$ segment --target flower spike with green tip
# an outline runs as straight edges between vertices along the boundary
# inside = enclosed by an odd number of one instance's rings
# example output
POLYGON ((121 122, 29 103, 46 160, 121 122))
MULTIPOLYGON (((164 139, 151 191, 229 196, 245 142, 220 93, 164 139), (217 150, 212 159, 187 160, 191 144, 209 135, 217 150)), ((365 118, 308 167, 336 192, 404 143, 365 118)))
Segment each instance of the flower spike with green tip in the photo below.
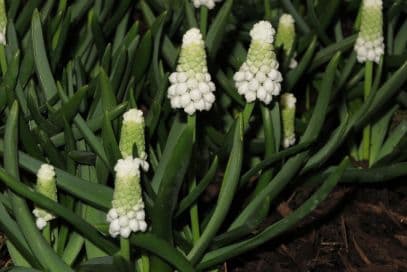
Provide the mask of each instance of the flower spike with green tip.
POLYGON ((213 9, 215 7, 215 3, 217 2, 221 2, 223 0, 192 0, 192 2, 195 8, 198 8, 202 6, 206 6, 209 9, 213 9))
POLYGON ((354 49, 356 51, 357 57, 358 62, 362 63, 367 61, 371 61, 379 63, 381 57, 384 53, 384 48, 383 27, 382 0, 363 0, 361 14, 361 22, 360 31, 358 35, 354 49))
MULTIPOLYGON (((35 189, 37 192, 57 202, 57 190, 55 176, 55 171, 53 166, 48 164, 42 164, 37 173, 37 183, 35 189)), ((47 222, 55 218, 55 216, 50 213, 42 208, 37 207, 33 209, 33 213, 36 218, 36 224, 38 229, 42 230, 47 224, 47 222)))
MULTIPOLYGON (((276 47, 282 47, 286 56, 290 56, 292 52, 294 44, 295 38, 296 32, 295 34, 294 18, 289 14, 284 14, 280 17, 276 36, 276 40, 275 43, 276 47)), ((290 61, 289 68, 293 69, 297 66, 297 62, 295 59, 295 54, 294 53, 290 61)))
POLYGON ((282 78, 281 74, 278 70, 279 65, 274 52, 273 43, 275 31, 271 24, 267 21, 260 21, 254 25, 250 33, 252 39, 248 53, 247 59, 233 77, 239 94, 243 95, 248 103, 254 102, 256 98, 268 105, 271 101, 273 96, 279 95, 281 88, 281 84, 282 78))
POLYGON ((112 206, 107 215, 107 220, 110 224, 109 229, 109 234, 114 238, 119 235, 123 238, 128 238, 131 232, 135 232, 139 231, 143 232, 147 230, 147 225, 145 218, 144 203, 142 197, 142 192, 140 184, 140 171, 139 169, 143 161, 137 158, 127 157, 127 158, 118 160, 118 161, 114 169, 116 173, 115 182, 115 186, 113 195, 112 206))
POLYGON ((194 114, 197 111, 210 110, 215 100, 215 97, 213 93, 215 91, 215 87, 207 68, 206 55, 201 33, 198 28, 192 28, 185 33, 183 40, 177 71, 171 74, 169 78, 171 85, 168 90, 168 97, 170 100, 172 109, 183 108, 186 113, 190 115, 194 114))
POLYGON ((287 148, 291 146, 295 143, 296 139, 295 134, 295 114, 296 106, 295 108, 296 100, 296 99, 293 94, 289 93, 284 93, 281 97, 280 104, 281 102, 282 110, 283 132, 284 136, 283 141, 283 148, 287 148))
POLYGON ((143 161, 142 166, 143 170, 148 171, 149 166, 147 162, 147 154, 145 151, 145 143, 144 128, 145 124, 142 110, 134 109, 129 109, 123 116, 123 122, 121 130, 121 134, 119 146, 123 158, 132 157, 133 155, 133 146, 135 145, 138 153, 138 157, 143 161))
POLYGON ((5 2, 4 0, 0 0, 0 44, 6 45, 6 36, 7 20, 7 16, 5 8, 5 2))

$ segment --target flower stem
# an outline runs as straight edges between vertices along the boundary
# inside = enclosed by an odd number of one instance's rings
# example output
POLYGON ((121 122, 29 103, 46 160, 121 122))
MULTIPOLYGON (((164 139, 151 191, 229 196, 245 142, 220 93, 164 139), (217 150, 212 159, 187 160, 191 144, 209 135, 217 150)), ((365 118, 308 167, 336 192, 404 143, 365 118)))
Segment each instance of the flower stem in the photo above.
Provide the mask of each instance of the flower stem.
POLYGON ((265 19, 270 21, 272 16, 271 15, 271 11, 270 0, 264 0, 264 5, 265 15, 265 19))
POLYGON ((129 261, 130 259, 130 244, 129 239, 125 238, 120 238, 120 248, 119 255, 120 255, 125 259, 129 261))
POLYGON ((200 31, 203 36, 204 40, 206 38, 207 26, 208 12, 208 8, 204 6, 201 6, 200 9, 200 31))
POLYGON ((43 234, 43 236, 48 243, 49 244, 51 244, 51 228, 50 224, 52 223, 48 222, 46 226, 44 228, 42 232, 43 234))
MULTIPOLYGON (((363 131, 362 148, 362 154, 361 159, 369 161, 370 146, 371 130, 371 126, 367 124, 363 131)), ((370 94, 371 90, 372 82, 373 64, 371 61, 367 61, 365 67, 365 71, 364 92, 364 100, 366 101, 370 94)))
MULTIPOLYGON (((195 204, 191 206, 189 213, 190 213, 191 226, 193 239, 194 242, 198 240, 200 236, 199 220, 198 207, 197 203, 195 203, 195 204)), ((196 136, 196 115, 191 115, 193 116, 188 116, 188 124, 193 127, 193 143, 195 146, 196 136)), ((196 186, 196 177, 192 176, 191 182, 189 188, 191 192, 196 186)), ((194 176, 195 169, 195 165, 192 165, 192 172, 194 176)))

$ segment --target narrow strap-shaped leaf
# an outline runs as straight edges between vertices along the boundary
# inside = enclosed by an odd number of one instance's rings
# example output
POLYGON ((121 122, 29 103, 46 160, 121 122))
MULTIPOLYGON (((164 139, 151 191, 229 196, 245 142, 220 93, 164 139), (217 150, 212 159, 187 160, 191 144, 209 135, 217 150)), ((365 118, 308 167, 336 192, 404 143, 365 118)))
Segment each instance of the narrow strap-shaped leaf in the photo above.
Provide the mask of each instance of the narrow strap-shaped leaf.
POLYGON ((36 73, 47 100, 54 96, 57 92, 57 87, 50 68, 46 51, 43 35, 40 16, 39 12, 35 9, 32 19, 32 25, 31 34, 33 50, 36 73))
POLYGON ((201 236, 186 257, 195 265, 200 260, 202 256, 224 221, 229 210, 238 184, 243 158, 243 117, 239 116, 234 132, 233 141, 233 146, 225 172, 217 203, 214 211, 208 223, 201 236))
POLYGON ((33 202, 40 207, 45 209, 51 212, 57 216, 62 218, 70 224, 86 237, 87 239, 91 241, 96 245, 97 245, 108 253, 113 254, 117 252, 118 248, 114 244, 102 237, 100 233, 93 227, 88 223, 69 209, 50 199, 42 195, 31 190, 25 185, 5 172, 5 170, 0 168, 0 179, 12 190, 16 193, 24 197, 29 199, 33 202))
POLYGON ((184 256, 167 242, 157 237, 156 235, 148 233, 139 233, 129 237, 132 244, 148 251, 162 258, 172 265, 181 272, 194 272, 195 270, 193 267, 184 256))
MULTIPOLYGON (((36 259, 33 255, 18 225, 10 216, 7 212, 4 206, 0 202, 0 229, 4 232, 8 239, 12 244, 18 252, 21 257, 24 256, 23 258, 32 266, 37 268, 41 268, 41 267, 36 259)), ((10 252, 10 253, 13 258, 12 252, 10 252)), ((20 264, 15 264, 18 265, 20 264)))
MULTIPOLYGON (((56 174, 57 184, 59 188, 98 208, 100 208, 106 211, 111 208, 111 204, 113 193, 112 189, 106 186, 98 184, 90 183, 80 178, 70 174, 60 169, 56 168, 56 174)), ((20 166, 24 169, 34 174, 37 172, 43 162, 36 159, 20 151, 18 154, 18 158, 20 166)), ((4 142, 0 140, 0 154, 4 155, 4 142)))
POLYGON ((206 39, 206 45, 208 49, 208 54, 210 58, 214 58, 219 48, 225 33, 225 27, 233 5, 233 0, 226 0, 209 28, 206 39))
POLYGON ((302 219, 313 211, 328 195, 333 189, 339 181, 348 165, 348 160, 344 160, 327 179, 319 189, 306 201, 298 208, 289 215, 268 227, 260 233, 244 241, 221 248, 213 251, 206 254, 201 263, 197 267, 199 271, 208 268, 225 260, 241 254, 262 244, 290 229, 302 219))
POLYGON ((204 192, 207 187, 213 180, 215 176, 219 161, 217 156, 216 156, 212 163, 202 180, 198 182, 198 184, 192 191, 188 193, 188 195, 181 200, 175 216, 179 216, 196 201, 200 195, 204 192))
MULTIPOLYGON (((14 213, 17 222, 28 244, 41 266, 47 270, 58 271, 72 271, 57 255, 45 240, 35 225, 32 215, 28 208, 26 201, 20 197, 12 193, 11 197, 14 213)), ((18 138, 18 122, 19 110, 17 102, 14 102, 7 119, 4 141, 4 164, 5 170, 0 168, 0 173, 15 181, 15 186, 26 186, 17 180, 19 177, 17 144, 18 138)), ((7 185, 11 189, 11 183, 7 185)))

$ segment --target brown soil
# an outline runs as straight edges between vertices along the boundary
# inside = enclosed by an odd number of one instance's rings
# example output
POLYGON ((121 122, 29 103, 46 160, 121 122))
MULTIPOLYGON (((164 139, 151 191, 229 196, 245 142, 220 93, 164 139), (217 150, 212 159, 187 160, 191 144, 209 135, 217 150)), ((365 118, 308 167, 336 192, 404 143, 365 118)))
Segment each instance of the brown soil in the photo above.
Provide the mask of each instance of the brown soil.
MULTIPOLYGON (((231 260, 224 264, 224 271, 240 272, 245 271, 256 272, 263 271, 284 272, 311 271, 332 272, 336 271, 359 272, 382 272, 407 271, 407 187, 403 186, 359 188, 342 186, 332 193, 324 203, 295 229, 283 237, 269 242, 255 251, 231 260)), ((304 190, 295 193, 291 199, 279 205, 277 211, 283 216, 291 211, 291 207, 297 207, 310 194, 304 190)))

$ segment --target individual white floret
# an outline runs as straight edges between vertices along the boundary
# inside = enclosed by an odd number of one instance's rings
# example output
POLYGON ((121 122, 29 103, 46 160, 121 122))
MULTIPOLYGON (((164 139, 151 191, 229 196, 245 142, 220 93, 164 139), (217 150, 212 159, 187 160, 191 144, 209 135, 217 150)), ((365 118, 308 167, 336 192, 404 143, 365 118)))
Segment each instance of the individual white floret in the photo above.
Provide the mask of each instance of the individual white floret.
POLYGON ((204 47, 204 43, 200 32, 198 28, 193 28, 184 33, 179 62, 177 66, 176 71, 169 76, 169 80, 171 84, 168 90, 167 96, 170 100, 171 107, 175 109, 182 108, 187 114, 192 115, 197 111, 210 110, 215 100, 215 96, 212 94, 216 89, 214 84, 211 80, 211 77, 207 70, 206 55, 204 47), (207 95, 209 93, 212 95, 207 95))

